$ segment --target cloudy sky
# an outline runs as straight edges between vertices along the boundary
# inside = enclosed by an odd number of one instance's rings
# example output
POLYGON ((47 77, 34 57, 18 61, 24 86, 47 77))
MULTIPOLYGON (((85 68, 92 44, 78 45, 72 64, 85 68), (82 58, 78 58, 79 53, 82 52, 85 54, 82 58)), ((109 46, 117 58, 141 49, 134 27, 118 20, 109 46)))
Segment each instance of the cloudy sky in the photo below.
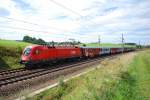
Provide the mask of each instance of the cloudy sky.
POLYGON ((0 39, 21 40, 25 34, 26 35, 32 36, 37 38, 41 38, 47 41, 65 41, 71 38, 73 38, 82 42, 98 42, 98 36, 100 35, 102 42, 106 42, 121 43, 121 34, 124 33, 125 42, 133 42, 138 43, 140 39, 142 44, 146 43, 146 44, 150 43, 150 0, 0 0, 0 39))

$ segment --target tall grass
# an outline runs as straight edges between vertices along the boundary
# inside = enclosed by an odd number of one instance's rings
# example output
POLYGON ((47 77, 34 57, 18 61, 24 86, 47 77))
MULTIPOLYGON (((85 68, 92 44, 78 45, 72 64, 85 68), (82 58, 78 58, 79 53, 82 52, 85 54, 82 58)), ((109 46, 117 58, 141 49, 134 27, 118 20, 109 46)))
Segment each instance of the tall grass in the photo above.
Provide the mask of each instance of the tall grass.
POLYGON ((10 40, 0 40, 0 69, 6 69, 19 68, 21 67, 18 62, 20 58, 22 51, 25 46, 29 45, 29 43, 21 42, 14 41, 10 40))
POLYGON ((48 90, 45 91, 40 94, 39 94, 32 98, 27 98, 27 100, 60 100, 69 93, 77 86, 77 82, 75 80, 71 80, 69 83, 65 83, 64 80, 63 76, 62 78, 61 76, 59 79, 59 84, 56 88, 52 88, 50 91, 48 90))
POLYGON ((0 45, 0 69, 8 69, 17 68, 21 67, 18 62, 20 58, 22 52, 22 48, 20 47, 13 48, 5 47, 1 47, 0 45))
POLYGON ((147 53, 142 53, 135 57, 135 58, 131 64, 129 65, 129 69, 125 72, 120 73, 119 77, 119 81, 118 79, 113 86, 109 86, 105 85, 102 91, 101 98, 99 99, 104 100, 127 100, 125 99, 132 100, 149 100, 150 98, 150 65, 150 53, 146 52, 147 53))
POLYGON ((44 100, 149 100, 150 94, 150 52, 145 51, 147 52, 143 52, 136 56, 130 64, 127 63, 127 61, 132 59, 127 59, 125 64, 121 63, 127 58, 122 59, 109 61, 104 62, 105 67, 97 68, 91 72, 74 79, 71 80, 66 83, 65 83, 61 80, 59 86, 43 92, 42 93, 37 95, 32 98, 29 99, 32 100, 39 100, 37 99, 44 100))
POLYGON ((0 46, 0 57, 7 56, 16 57, 20 56, 22 52, 22 48, 20 47, 11 48, 9 47, 4 47, 0 46))

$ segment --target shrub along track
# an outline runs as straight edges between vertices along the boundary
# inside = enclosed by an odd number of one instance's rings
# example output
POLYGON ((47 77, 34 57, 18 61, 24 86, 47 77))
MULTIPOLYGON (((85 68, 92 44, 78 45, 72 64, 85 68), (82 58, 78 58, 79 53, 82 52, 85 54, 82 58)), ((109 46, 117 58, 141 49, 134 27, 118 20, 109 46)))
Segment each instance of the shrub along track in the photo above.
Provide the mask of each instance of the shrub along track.
POLYGON ((85 60, 77 62, 67 63, 69 64, 57 65, 50 68, 42 68, 31 70, 23 69, 0 72, 0 96, 4 97, 6 96, 10 96, 8 95, 13 94, 23 89, 28 88, 33 86, 38 85, 47 81, 52 80, 62 75, 66 75, 73 72, 95 64, 99 63, 99 61, 104 60, 106 58, 112 58, 112 59, 120 54, 116 55, 109 56, 101 57, 100 57, 92 59, 85 60), (4 74, 1 74, 2 73, 4 74))

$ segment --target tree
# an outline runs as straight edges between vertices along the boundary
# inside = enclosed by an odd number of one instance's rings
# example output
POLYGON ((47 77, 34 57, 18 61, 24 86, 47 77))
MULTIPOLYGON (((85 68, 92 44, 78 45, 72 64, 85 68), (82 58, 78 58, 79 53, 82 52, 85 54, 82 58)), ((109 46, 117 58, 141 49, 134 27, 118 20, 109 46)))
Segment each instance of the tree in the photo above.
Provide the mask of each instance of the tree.
POLYGON ((86 44, 83 44, 83 47, 86 47, 86 44))
POLYGON ((28 36, 24 36, 23 41, 25 42, 29 42, 31 38, 28 36))
POLYGON ((40 44, 41 45, 47 43, 45 41, 41 39, 42 38, 36 39, 34 36, 33 38, 29 36, 24 36, 23 41, 26 42, 32 43, 35 44, 40 44))
POLYGON ((70 38, 69 40, 70 44, 74 45, 78 45, 82 42, 78 41, 74 40, 76 39, 70 38))

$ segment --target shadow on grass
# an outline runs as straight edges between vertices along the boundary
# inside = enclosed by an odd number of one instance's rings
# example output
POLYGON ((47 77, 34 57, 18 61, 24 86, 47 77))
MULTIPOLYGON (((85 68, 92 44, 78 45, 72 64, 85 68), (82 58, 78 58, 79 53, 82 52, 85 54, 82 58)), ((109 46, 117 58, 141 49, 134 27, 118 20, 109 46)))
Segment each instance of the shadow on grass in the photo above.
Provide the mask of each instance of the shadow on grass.
POLYGON ((10 67, 0 56, 0 70, 3 69, 9 69, 10 67))

